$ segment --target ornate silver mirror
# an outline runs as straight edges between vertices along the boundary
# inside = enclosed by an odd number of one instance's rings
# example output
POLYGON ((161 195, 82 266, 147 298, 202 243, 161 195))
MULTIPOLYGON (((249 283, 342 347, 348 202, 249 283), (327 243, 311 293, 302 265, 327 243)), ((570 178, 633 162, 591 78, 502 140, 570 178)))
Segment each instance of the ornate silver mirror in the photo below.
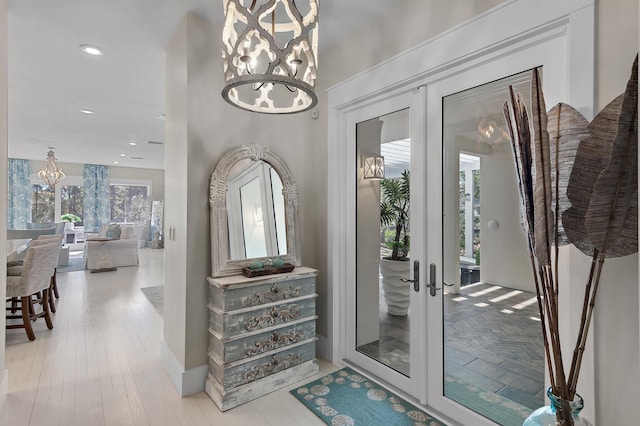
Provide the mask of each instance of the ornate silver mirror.
POLYGON ((211 176, 209 192, 211 235, 212 277, 240 274, 242 267, 248 265, 253 260, 274 257, 281 257, 287 262, 300 266, 300 250, 297 213, 298 201, 295 182, 287 166, 279 156, 264 146, 257 144, 246 144, 237 149, 227 152, 220 160, 211 176))

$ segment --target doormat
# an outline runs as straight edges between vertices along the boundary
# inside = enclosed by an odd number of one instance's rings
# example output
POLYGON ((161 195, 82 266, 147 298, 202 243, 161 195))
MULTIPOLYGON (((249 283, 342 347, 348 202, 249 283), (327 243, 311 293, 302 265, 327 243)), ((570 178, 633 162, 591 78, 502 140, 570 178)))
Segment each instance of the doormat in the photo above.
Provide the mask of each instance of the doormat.
POLYGON ((144 287, 140 289, 161 316, 163 315, 164 307, 164 286, 160 285, 161 286, 144 287))
POLYGON ((383 425, 404 426, 443 426, 446 425, 401 398, 395 394, 349 368, 342 369, 289 392, 293 395, 326 424, 330 426, 342 425, 365 426, 383 425))
MULTIPOLYGON (((497 423, 504 426, 520 426, 523 422, 534 410, 499 395, 474 386, 450 375, 445 375, 445 393, 447 397, 479 413, 497 423)), ((540 406, 545 404, 541 401, 540 406)))

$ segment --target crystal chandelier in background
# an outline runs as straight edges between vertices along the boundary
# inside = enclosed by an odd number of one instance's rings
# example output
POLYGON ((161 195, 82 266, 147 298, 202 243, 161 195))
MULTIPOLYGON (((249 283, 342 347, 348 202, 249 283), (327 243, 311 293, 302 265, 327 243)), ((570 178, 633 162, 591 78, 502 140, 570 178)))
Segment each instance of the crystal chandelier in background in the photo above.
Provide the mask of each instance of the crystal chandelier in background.
POLYGON ((47 156, 47 162, 43 166, 43 167, 38 173, 38 177, 44 181, 48 185, 52 187, 56 184, 61 180, 65 178, 65 175, 61 168, 58 165, 52 147, 50 147, 47 156))
POLYGON ((309 110, 317 104, 316 87, 318 26, 318 0, 290 0, 224 0, 225 22, 223 32, 223 59, 225 82, 222 96, 230 104, 249 111, 276 114, 294 113, 309 110))

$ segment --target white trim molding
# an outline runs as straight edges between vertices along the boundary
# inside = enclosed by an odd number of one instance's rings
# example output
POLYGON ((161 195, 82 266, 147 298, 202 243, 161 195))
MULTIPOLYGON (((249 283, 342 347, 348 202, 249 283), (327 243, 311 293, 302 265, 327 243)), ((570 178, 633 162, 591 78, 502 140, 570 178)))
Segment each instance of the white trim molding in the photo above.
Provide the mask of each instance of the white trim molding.
POLYGON ((4 369, 5 370, 0 370, 0 410, 1 410, 6 400, 6 399, 8 392, 9 374, 8 370, 4 369))

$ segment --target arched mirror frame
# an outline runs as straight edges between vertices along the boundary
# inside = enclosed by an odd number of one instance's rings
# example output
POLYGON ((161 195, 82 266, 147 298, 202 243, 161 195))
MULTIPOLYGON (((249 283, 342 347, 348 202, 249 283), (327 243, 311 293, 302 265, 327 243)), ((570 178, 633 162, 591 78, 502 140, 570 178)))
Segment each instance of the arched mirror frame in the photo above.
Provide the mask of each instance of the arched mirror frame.
POLYGON ((244 159, 250 159, 254 161, 262 160, 270 164, 280 177, 283 185, 283 193, 285 205, 286 236, 288 253, 280 256, 287 262, 300 266, 300 246, 298 226, 298 196, 294 178, 282 158, 269 149, 257 143, 243 144, 240 148, 227 152, 219 161, 211 176, 209 190, 211 238, 212 277, 219 277, 240 274, 243 267, 249 264, 252 259, 245 259, 231 260, 229 249, 229 236, 227 210, 227 181, 230 172, 236 163, 244 159))

